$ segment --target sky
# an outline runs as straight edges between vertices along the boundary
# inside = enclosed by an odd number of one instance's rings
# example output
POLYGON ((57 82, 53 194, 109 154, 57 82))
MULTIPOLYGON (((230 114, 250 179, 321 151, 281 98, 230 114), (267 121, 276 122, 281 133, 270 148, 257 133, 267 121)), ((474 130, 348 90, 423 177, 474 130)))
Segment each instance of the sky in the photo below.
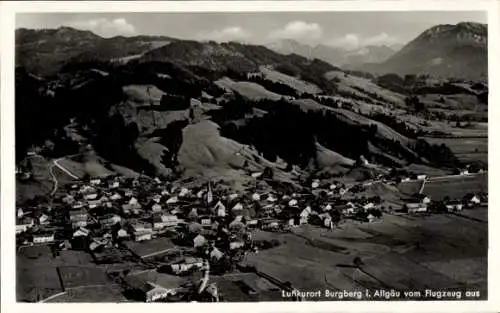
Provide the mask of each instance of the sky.
POLYGON ((353 49, 368 45, 396 45, 406 44, 428 28, 440 24, 454 24, 464 21, 487 23, 487 12, 475 11, 417 12, 413 11, 399 12, 358 12, 253 12, 231 13, 194 12, 184 13, 25 13, 16 15, 16 28, 56 28, 60 26, 68 26, 91 31, 104 37, 110 37, 118 35, 128 36, 139 35, 163 35, 183 39, 226 41, 237 41, 254 44, 266 44, 282 39, 293 39, 309 45, 323 44, 353 49))

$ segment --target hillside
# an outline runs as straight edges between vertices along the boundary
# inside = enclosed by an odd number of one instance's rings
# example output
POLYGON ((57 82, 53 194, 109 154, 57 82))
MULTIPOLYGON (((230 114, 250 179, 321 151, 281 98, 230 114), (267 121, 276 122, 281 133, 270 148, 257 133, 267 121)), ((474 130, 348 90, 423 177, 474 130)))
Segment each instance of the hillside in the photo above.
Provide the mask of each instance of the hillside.
MULTIPOLYGON (((408 101, 407 89, 404 85, 400 91, 385 87, 379 80, 345 71, 318 59, 313 60, 297 55, 283 55, 261 46, 239 44, 174 40, 166 44, 167 37, 136 37, 103 39, 90 33, 67 29, 49 31, 20 31, 23 35, 16 48, 21 58, 16 73, 16 157, 20 163, 32 147, 37 147, 47 159, 60 159, 80 176, 96 171, 108 174, 126 172, 180 179, 195 179, 218 176, 241 188, 251 180, 251 174, 271 170, 275 179, 292 183, 312 173, 321 172, 336 175, 356 172, 361 158, 378 165, 369 171, 388 172, 383 167, 402 167, 420 164, 428 167, 453 168, 461 165, 447 146, 427 145, 418 136, 417 130, 443 128, 450 134, 466 129, 453 126, 441 127, 434 114, 446 114, 464 96, 455 92, 467 92, 470 104, 465 108, 481 114, 488 109, 475 98, 488 88, 464 82, 456 84, 452 93, 443 96, 444 103, 431 97, 443 90, 428 84, 418 91, 428 113, 414 112, 408 101), (41 67, 31 67, 25 56, 33 52, 28 43, 38 41, 53 44, 60 67, 55 74, 45 77, 43 67, 55 59, 41 60, 41 67), (68 156, 80 154, 84 146, 92 147, 101 163, 91 163, 92 172, 74 158, 64 161, 68 156), (120 52, 110 49, 96 57, 100 62, 89 62, 84 53, 98 46, 119 42, 123 46, 120 52), (88 48, 79 48, 73 38, 81 38, 88 48)), ((48 54, 50 46, 44 46, 48 54)))
POLYGON ((120 36, 109 38, 103 38, 89 31, 84 31, 69 27, 61 27, 56 29, 47 29, 37 30, 20 28, 16 30, 16 65, 24 67, 30 72, 36 73, 40 75, 53 75, 57 73, 66 65, 73 62, 86 62, 107 61, 111 60, 120 61, 122 57, 139 56, 148 51, 169 43, 176 39, 158 36, 146 36, 124 37, 120 36))
POLYGON ((438 25, 427 30, 406 45, 399 51, 384 62, 361 66, 357 69, 379 73, 396 73, 401 75, 410 74, 426 74, 445 78, 452 77, 471 79, 487 79, 487 52, 488 38, 487 25, 483 24, 465 22, 454 25, 438 25))

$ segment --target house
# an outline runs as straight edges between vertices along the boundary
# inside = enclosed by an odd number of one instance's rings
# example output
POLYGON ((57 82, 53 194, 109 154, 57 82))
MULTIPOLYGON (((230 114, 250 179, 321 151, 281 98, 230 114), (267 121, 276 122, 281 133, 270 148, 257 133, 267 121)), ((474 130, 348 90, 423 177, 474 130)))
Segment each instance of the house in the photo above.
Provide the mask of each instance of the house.
POLYGON ((34 219, 33 219, 29 217, 25 217, 23 218, 18 220, 16 224, 16 234, 18 234, 26 231, 30 228, 34 227, 34 219))
POLYGON ((234 194, 229 195, 229 200, 232 200, 230 201, 234 200, 240 196, 236 193, 232 193, 234 194))
POLYGON ((210 253, 209 255, 211 260, 220 260, 223 256, 224 255, 220 250, 215 247, 214 247, 210 253))
POLYGON ((189 195, 190 191, 188 188, 183 187, 182 189, 181 187, 181 190, 179 194, 179 197, 185 197, 189 195))
POLYGON ((17 216, 18 218, 22 218, 24 214, 24 212, 22 208, 19 208, 17 211, 17 216))
POLYGON ((49 217, 50 216, 46 216, 48 215, 42 213, 38 218, 39 224, 42 225, 46 225, 50 224, 49 217))
POLYGON ((114 189, 119 188, 120 184, 120 182, 116 181, 112 182, 109 186, 109 189, 114 189))
POLYGON ((260 195, 258 193, 254 193, 252 196, 252 200, 255 201, 260 201, 260 195))
POLYGON ((363 208, 365 211, 371 209, 375 207, 374 203, 373 202, 369 202, 365 204, 364 203, 363 208))
POLYGON ((463 205, 462 202, 458 201, 451 201, 446 204, 446 209, 447 207, 448 212, 459 211, 461 211, 463 209, 463 205))
POLYGON ((367 217, 368 222, 374 222, 375 218, 376 217, 371 214, 370 213, 367 217))
POLYGON ((343 215, 348 216, 352 216, 356 211, 356 207, 351 203, 347 203, 349 204, 338 206, 335 208, 343 214, 343 215), (350 204, 352 205, 349 205, 350 204))
POLYGON ((250 72, 248 73, 247 74, 247 79, 250 79, 259 78, 259 79, 263 77, 262 73, 258 72, 250 72))
POLYGON ((87 200, 93 200, 97 199, 98 195, 97 193, 91 193, 84 195, 84 199, 87 200))
POLYGON ((179 274, 189 271, 193 269, 197 270, 202 268, 203 266, 203 259, 199 258, 191 257, 186 257, 185 259, 177 263, 171 264, 170 266, 173 273, 178 275, 179 274))
POLYGON ((427 212, 427 205, 422 203, 407 203, 403 205, 404 210, 405 208, 407 209, 409 214, 420 213, 427 212))
POLYGON ((130 229, 134 232, 152 232, 152 227, 150 224, 146 224, 141 222, 136 222, 131 224, 130 225, 130 229))
POLYGON ((464 199, 468 204, 470 206, 479 205, 481 202, 480 198, 477 196, 473 194, 469 194, 465 196, 464 199))
POLYGON ((164 223, 165 227, 169 227, 176 226, 178 225, 179 221, 176 215, 164 214, 161 217, 162 222, 164 223))
POLYGON ((260 221, 260 225, 261 229, 271 229, 278 228, 279 226, 279 221, 276 219, 263 219, 261 220, 260 221))
POLYGON ((309 217, 312 211, 310 207, 308 205, 300 214, 300 224, 304 224, 308 222, 309 217))
POLYGON ((200 222, 202 226, 210 226, 212 223, 211 219, 209 219, 211 218, 207 216, 200 218, 200 222))
POLYGON ((173 204, 178 202, 178 198, 179 197, 175 196, 170 198, 165 202, 168 204, 173 204))
POLYGON ((271 194, 269 194, 266 200, 267 201, 273 203, 277 201, 278 199, 271 194))
POLYGON ((72 210, 74 211, 70 211, 69 214, 70 221, 72 224, 73 228, 83 227, 87 226, 88 216, 89 215, 85 212, 81 210, 72 210))
POLYGON ((154 218, 153 216, 152 224, 153 230, 160 230, 164 228, 165 226, 165 224, 160 216, 155 216, 154 218))
POLYGON ((82 186, 79 190, 79 193, 82 194, 91 194, 96 192, 96 189, 94 187, 86 185, 82 186))
POLYGON ((196 197, 199 199, 203 198, 203 196, 205 192, 204 190, 201 190, 197 192, 196 197))
POLYGON ((263 175, 263 172, 255 172, 250 175, 254 178, 258 178, 263 175))
POLYGON ((68 204, 72 204, 75 200, 75 198, 71 195, 69 194, 65 196, 62 200, 63 203, 68 204))
POLYGON ((83 236, 88 236, 90 233, 91 232, 87 229, 83 227, 79 227, 75 232, 74 231, 72 236, 73 238, 83 236))
POLYGON ((36 244, 53 242, 54 240, 54 233, 52 232, 41 232, 43 233, 34 234, 33 237, 33 243, 36 244))
POLYGON ((89 209, 93 209, 99 207, 97 206, 101 205, 101 201, 99 200, 90 200, 89 199, 88 204, 89 209))
POLYGON ((416 176, 417 180, 423 180, 427 179, 427 175, 423 174, 420 174, 416 176))
POLYGON ((421 198, 421 203, 427 205, 431 203, 431 198, 429 196, 425 196, 421 198))
POLYGON ((122 199, 122 197, 118 192, 117 194, 116 192, 112 194, 110 198, 111 200, 116 201, 122 199))
POLYGON ((122 239, 130 237, 129 236, 129 235, 126 230, 122 229, 120 229, 119 231, 118 229, 117 236, 117 237, 122 239))
POLYGON ((196 208, 192 208, 187 217, 189 220, 196 221, 198 218, 198 213, 196 208))
POLYGON ((233 241, 231 242, 230 243, 230 250, 234 250, 238 249, 243 248, 245 244, 244 243, 243 241, 233 241))
POLYGON ((92 186, 96 186, 101 184, 101 179, 95 178, 97 179, 92 179, 91 178, 90 183, 92 186))
POLYGON ((133 234, 135 241, 138 242, 150 240, 152 239, 152 234, 153 234, 152 230, 148 231, 149 230, 143 230, 139 231, 135 231, 133 234))
POLYGON ((258 224, 258 220, 256 219, 249 219, 246 221, 246 225, 249 226, 256 227, 258 224))
POLYGON ((321 213, 323 214, 318 214, 317 217, 321 221, 321 225, 325 227, 330 228, 331 227, 332 219, 331 215, 328 213, 321 213))
POLYGON ((79 201, 75 203, 70 207, 74 210, 83 208, 85 205, 86 204, 80 201, 79 201))
POLYGON ((288 203, 289 206, 292 207, 297 207, 298 205, 298 201, 295 199, 291 199, 288 203))
POLYGON ((133 197, 131 197, 128 202, 128 204, 133 205, 137 205, 138 203, 138 202, 137 198, 133 197))
POLYGON ((99 219, 99 223, 105 228, 110 227, 116 224, 121 222, 121 217, 115 214, 111 215, 108 215, 103 217, 99 219))
POLYGON ((243 209, 243 205, 241 203, 237 203, 234 207, 233 205, 232 212, 241 212, 243 209))
POLYGON ((224 205, 223 205, 221 201, 218 201, 214 208, 218 217, 225 217, 226 215, 226 209, 224 205))
POLYGON ((205 237, 201 235, 197 235, 193 240, 193 244, 194 248, 201 247, 207 242, 206 238, 205 237))
POLYGON ((469 172, 466 168, 465 170, 461 170, 459 174, 460 175, 462 176, 469 175, 469 172))
POLYGON ((153 212, 161 212, 162 210, 162 206, 160 204, 156 203, 157 204, 154 204, 151 208, 153 212))
POLYGON ((145 281, 135 276, 126 276, 124 280, 130 291, 137 294, 138 298, 139 298, 146 302, 154 302, 163 299, 167 298, 176 294, 180 288, 177 284, 172 286, 164 287, 160 285, 150 281, 145 281))

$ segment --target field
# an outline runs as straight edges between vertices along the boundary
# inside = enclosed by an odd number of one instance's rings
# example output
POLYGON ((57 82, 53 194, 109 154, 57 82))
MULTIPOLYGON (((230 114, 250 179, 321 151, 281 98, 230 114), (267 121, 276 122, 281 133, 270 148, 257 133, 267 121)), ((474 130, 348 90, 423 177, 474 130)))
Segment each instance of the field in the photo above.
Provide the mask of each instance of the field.
POLYGON ((439 145, 443 143, 450 148, 455 155, 463 162, 473 162, 478 161, 488 165, 488 137, 472 138, 432 138, 428 137, 423 138, 430 143, 439 145))
POLYGON ((79 288, 83 286, 100 285, 108 285, 112 283, 105 274, 105 269, 93 264, 91 256, 85 252, 79 251, 61 251, 59 257, 53 257, 50 248, 44 245, 36 246, 21 248, 17 255, 17 264, 16 268, 17 274, 17 297, 18 301, 27 301, 31 302, 44 299, 61 292, 66 288, 79 288))
POLYGON ((16 202, 21 203, 25 201, 33 198, 36 196, 43 196, 48 194, 52 191, 53 185, 52 180, 50 176, 49 169, 50 164, 48 160, 40 156, 29 157, 33 168, 32 172, 33 174, 32 180, 26 181, 16 180, 16 202))
POLYGON ((235 82, 229 78, 225 77, 214 82, 221 88, 227 90, 234 91, 244 97, 254 101, 262 99, 267 99, 276 101, 281 99, 282 95, 269 91, 260 85, 256 83, 250 82, 235 82))
POLYGON ((477 174, 479 175, 463 176, 453 176, 443 179, 432 180, 426 183, 424 188, 423 193, 430 196, 434 200, 441 200, 447 196, 453 199, 462 199, 466 194, 471 193, 488 192, 488 174, 477 174))
POLYGON ((45 302, 50 303, 67 303, 76 302, 83 303, 81 302, 104 303, 123 302, 127 302, 127 300, 122 294, 118 286, 93 286, 78 288, 69 289, 64 293, 45 302))
POLYGON ((138 242, 130 241, 126 242, 126 246, 136 255, 142 257, 168 249, 174 249, 174 246, 172 242, 169 238, 160 238, 162 237, 143 242, 138 242))
POLYGON ((271 81, 281 83, 287 85, 292 88, 301 93, 307 93, 314 94, 321 93, 321 90, 315 85, 285 74, 279 72, 268 68, 264 66, 260 66, 260 71, 264 74, 265 78, 271 81))
POLYGON ((104 165, 100 163, 98 159, 90 161, 84 162, 80 162, 66 158, 58 159, 58 163, 67 170, 74 175, 81 178, 87 174, 91 177, 103 177, 114 174, 104 166, 104 165))
POLYGON ((451 215, 438 215, 423 217, 384 215, 381 221, 373 223, 353 224, 345 224, 333 232, 308 226, 294 229, 294 234, 257 233, 254 238, 279 239, 283 244, 278 247, 247 256, 246 262, 259 270, 283 281, 290 281, 294 287, 300 290, 313 290, 327 288, 331 290, 389 289, 403 290, 433 288, 461 288, 480 289, 483 298, 486 294, 487 280, 487 223, 451 215), (353 266, 354 257, 359 257, 363 263, 360 268, 353 266), (459 271, 464 266, 471 269, 470 271, 459 271))
POLYGON ((418 193, 422 185, 422 181, 414 181, 416 180, 412 181, 406 182, 401 182, 397 187, 400 192, 406 195, 412 195, 418 193))

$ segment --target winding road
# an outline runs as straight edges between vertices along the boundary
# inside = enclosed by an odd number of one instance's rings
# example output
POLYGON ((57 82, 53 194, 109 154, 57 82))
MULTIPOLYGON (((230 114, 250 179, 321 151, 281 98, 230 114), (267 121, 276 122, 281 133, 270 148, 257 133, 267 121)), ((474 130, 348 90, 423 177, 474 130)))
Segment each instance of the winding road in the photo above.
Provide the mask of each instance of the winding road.
MULTIPOLYGON (((53 188, 50 194, 51 196, 55 194, 57 191, 59 183, 53 170, 55 166, 56 167, 57 167, 69 176, 74 179, 75 179, 79 180, 80 178, 72 173, 67 169, 58 163, 62 159, 71 157, 76 155, 77 154, 63 157, 51 161, 52 164, 48 167, 49 173, 50 176, 53 183, 53 188)), ((46 160, 44 157, 38 154, 35 154, 28 157, 29 158, 40 158, 44 160, 46 160)))

